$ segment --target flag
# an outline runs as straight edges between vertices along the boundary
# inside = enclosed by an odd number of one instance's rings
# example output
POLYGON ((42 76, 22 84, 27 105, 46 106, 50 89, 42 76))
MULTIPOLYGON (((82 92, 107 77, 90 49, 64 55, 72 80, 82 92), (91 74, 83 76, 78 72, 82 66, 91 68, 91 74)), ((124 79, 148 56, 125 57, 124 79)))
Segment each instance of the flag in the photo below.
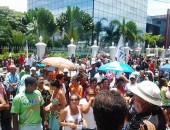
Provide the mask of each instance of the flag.
POLYGON ((125 55, 124 50, 124 44, 123 37, 121 34, 121 36, 118 43, 116 55, 116 58, 118 62, 125 63, 124 58, 125 55))

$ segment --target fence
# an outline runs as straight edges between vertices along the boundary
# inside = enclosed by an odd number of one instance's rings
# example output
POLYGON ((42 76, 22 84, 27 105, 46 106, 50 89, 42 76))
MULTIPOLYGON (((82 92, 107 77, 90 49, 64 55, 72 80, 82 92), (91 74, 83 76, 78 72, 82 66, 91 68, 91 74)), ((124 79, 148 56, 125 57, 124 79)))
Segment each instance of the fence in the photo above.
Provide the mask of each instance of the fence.
MULTIPOLYGON (((0 54, 5 54, 3 53, 10 52, 17 53, 21 51, 26 51, 26 50, 25 46, 0 46, 0 54)), ((64 53, 62 52, 66 53, 68 52, 68 48, 64 47, 60 48, 54 47, 46 47, 46 52, 47 54, 56 53, 64 53)), ((80 47, 76 49, 76 54, 83 55, 91 54, 91 50, 90 47, 84 48, 82 48, 80 47)), ((34 52, 37 48, 34 46, 29 46, 28 49, 29 52, 34 52)))

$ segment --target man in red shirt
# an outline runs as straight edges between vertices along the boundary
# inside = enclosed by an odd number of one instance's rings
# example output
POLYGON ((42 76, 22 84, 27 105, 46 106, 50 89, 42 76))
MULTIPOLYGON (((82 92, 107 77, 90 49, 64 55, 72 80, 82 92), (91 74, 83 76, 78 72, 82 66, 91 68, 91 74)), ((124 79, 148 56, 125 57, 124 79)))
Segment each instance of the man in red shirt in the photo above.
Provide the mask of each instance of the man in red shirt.
POLYGON ((23 54, 20 54, 19 58, 18 56, 19 66, 20 71, 21 70, 21 66, 25 64, 24 63, 25 58, 23 54))

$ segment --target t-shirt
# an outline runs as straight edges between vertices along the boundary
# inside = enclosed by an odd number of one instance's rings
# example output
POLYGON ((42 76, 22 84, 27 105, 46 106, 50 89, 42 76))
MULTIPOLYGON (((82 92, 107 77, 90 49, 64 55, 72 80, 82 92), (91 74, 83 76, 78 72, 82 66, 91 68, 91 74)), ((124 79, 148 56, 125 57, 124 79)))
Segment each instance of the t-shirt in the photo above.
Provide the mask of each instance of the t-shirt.
POLYGON ((11 111, 11 113, 15 113, 19 114, 19 127, 23 127, 24 125, 33 124, 41 123, 40 108, 44 103, 43 97, 42 96, 39 90, 35 90, 33 93, 29 94, 28 94, 24 92, 22 92, 15 96, 13 100, 11 111))
MULTIPOLYGON (((92 129, 96 128, 96 123, 94 119, 93 109, 91 106, 87 114, 83 114, 83 116, 87 123, 88 129, 92 129)), ((88 103, 86 99, 84 98, 80 100, 79 105, 87 105, 88 103)))

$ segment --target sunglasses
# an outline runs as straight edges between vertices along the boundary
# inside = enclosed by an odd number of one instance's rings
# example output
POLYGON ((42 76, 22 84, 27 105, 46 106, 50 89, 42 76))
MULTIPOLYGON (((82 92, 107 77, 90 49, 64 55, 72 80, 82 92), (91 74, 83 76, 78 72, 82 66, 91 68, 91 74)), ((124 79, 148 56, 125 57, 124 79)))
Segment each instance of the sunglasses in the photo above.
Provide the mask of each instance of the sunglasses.
POLYGON ((78 99, 69 99, 72 101, 78 101, 78 99))
POLYGON ((90 96, 94 96, 96 94, 86 94, 90 96))

